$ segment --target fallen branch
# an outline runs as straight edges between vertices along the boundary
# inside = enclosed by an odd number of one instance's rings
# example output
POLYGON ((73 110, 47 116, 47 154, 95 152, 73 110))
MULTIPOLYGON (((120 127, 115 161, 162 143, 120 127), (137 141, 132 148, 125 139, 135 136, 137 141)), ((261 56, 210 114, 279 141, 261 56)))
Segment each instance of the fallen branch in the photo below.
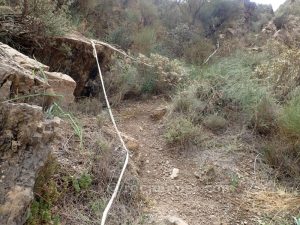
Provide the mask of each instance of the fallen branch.
POLYGON ((101 45, 109 48, 130 59, 137 62, 145 65, 150 67, 154 67, 152 65, 148 64, 137 59, 129 55, 124 51, 119 49, 112 45, 108 43, 96 40, 92 40, 95 44, 96 45, 101 45))
POLYGON ((205 64, 216 54, 220 47, 219 40, 217 42, 217 47, 215 51, 204 61, 203 66, 205 64))

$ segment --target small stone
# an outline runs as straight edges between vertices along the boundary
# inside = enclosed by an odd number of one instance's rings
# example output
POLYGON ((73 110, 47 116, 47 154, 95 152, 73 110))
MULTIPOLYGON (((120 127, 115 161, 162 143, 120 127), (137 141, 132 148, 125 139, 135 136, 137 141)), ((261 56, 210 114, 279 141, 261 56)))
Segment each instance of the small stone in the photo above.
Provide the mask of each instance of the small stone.
POLYGON ((61 123, 61 119, 58 117, 54 117, 52 121, 54 124, 54 125, 59 126, 61 123))
POLYGON ((150 114, 151 119, 157 121, 162 119, 167 112, 167 108, 165 107, 161 107, 156 109, 151 113, 151 116, 150 114))
POLYGON ((139 142, 135 139, 125 134, 121 134, 123 138, 128 149, 133 152, 137 152, 138 151, 140 147, 139 142))
POLYGON ((198 172, 194 172, 194 176, 198 179, 200 179, 200 174, 198 172))
POLYGON ((175 168, 174 168, 171 175, 171 179, 176 179, 178 177, 179 173, 179 169, 175 168))
POLYGON ((182 219, 175 216, 168 216, 165 220, 165 224, 168 225, 187 225, 189 224, 182 219))

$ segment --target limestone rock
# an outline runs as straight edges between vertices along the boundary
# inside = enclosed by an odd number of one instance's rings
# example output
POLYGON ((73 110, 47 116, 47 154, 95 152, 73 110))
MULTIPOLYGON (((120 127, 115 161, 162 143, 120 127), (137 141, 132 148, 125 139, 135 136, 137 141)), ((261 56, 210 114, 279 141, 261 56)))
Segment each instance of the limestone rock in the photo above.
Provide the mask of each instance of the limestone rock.
POLYGON ((50 88, 54 93, 52 94, 58 95, 60 94, 66 97, 61 100, 62 105, 67 105, 74 101, 73 93, 76 85, 74 80, 67 75, 58 73, 48 72, 49 67, 31 58, 0 42, 0 91, 2 100, 5 99, 17 97, 20 99, 19 102, 25 102, 35 104, 42 106, 47 102, 47 97, 44 93, 49 93, 50 88), (35 97, 30 97, 22 98, 22 96, 28 96, 32 95, 35 97))
POLYGON ((46 73, 48 80, 49 85, 51 86, 55 94, 63 96, 62 103, 65 105, 70 103, 74 101, 74 95, 73 93, 76 87, 76 82, 69 76, 65 74, 53 72, 46 72, 46 73))
POLYGON ((50 120, 44 120, 43 115, 42 108, 37 106, 33 106, 23 103, 18 104, 2 103, 0 106, 0 224, 15 225, 24 224, 26 217, 26 213, 33 198, 33 189, 37 172, 44 164, 48 157, 49 153, 53 147, 51 144, 55 139, 55 132, 54 134, 55 123, 50 120))
MULTIPOLYGON (((92 43, 90 39, 77 32, 73 32, 60 36, 51 37, 35 40, 22 38, 22 44, 24 47, 25 54, 29 55, 32 54, 32 49, 34 49, 34 56, 43 63, 49 66, 51 71, 55 71, 64 73, 72 77, 76 83, 76 87, 74 91, 75 97, 97 97, 102 96, 101 82, 98 73, 97 65, 93 53, 92 43), (50 57, 44 57, 46 56, 52 56, 50 57)), ((111 79, 106 76, 109 70, 109 67, 113 50, 106 46, 107 44, 95 40, 97 53, 98 55, 100 65, 104 79, 111 79)))
POLYGON ((129 150, 133 152, 137 152, 138 151, 140 146, 138 141, 135 139, 125 134, 122 134, 122 136, 124 139, 126 145, 129 150))
POLYGON ((168 225, 187 225, 189 224, 182 219, 178 217, 174 216, 168 216, 165 220, 165 224, 168 225))
POLYGON ((164 117, 167 112, 167 108, 165 107, 160 107, 156 109, 152 112, 154 113, 151 113, 150 117, 154 120, 156 121, 160 120, 164 117))
POLYGON ((175 168, 172 170, 172 173, 170 177, 172 178, 170 179, 174 179, 178 178, 179 173, 179 169, 175 168))

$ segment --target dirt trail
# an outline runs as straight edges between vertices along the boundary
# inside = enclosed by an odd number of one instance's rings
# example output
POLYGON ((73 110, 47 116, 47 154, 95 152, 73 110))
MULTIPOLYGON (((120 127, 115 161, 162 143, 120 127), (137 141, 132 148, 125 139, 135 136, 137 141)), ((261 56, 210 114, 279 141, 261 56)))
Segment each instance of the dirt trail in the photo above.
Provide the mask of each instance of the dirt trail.
POLYGON ((160 222, 167 216, 176 216, 182 218, 190 225, 227 224, 256 224, 257 217, 245 209, 243 200, 249 190, 260 190, 268 181, 258 169, 254 172, 253 166, 256 154, 252 150, 253 143, 246 143, 247 135, 241 135, 240 128, 231 127, 223 134, 215 135, 206 130, 203 134, 203 144, 198 148, 184 149, 186 150, 172 149, 166 145, 163 136, 164 132, 163 121, 152 121, 149 115, 159 106, 164 106, 168 104, 161 100, 150 100, 142 102, 126 102, 118 111, 117 118, 122 131, 138 140, 141 146, 139 151, 140 156, 135 159, 142 163, 140 171, 142 193, 147 196, 148 206, 145 214, 148 218, 144 224, 164 224, 160 222), (173 181, 170 176, 174 167, 179 169, 179 177, 173 181), (266 183, 262 183, 264 179, 266 183))

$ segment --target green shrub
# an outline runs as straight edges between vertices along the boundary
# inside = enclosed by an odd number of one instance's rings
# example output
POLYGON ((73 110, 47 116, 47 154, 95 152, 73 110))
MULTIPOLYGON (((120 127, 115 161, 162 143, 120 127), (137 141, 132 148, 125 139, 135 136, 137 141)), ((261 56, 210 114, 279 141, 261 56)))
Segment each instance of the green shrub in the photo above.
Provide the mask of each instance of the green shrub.
POLYGON ((166 95, 171 94, 182 82, 187 77, 188 73, 187 69, 183 65, 182 63, 176 60, 171 60, 166 57, 161 56, 157 54, 151 54, 149 58, 141 54, 138 58, 138 62, 133 62, 129 60, 121 60, 117 59, 111 70, 111 76, 106 76, 106 81, 108 84, 108 89, 113 103, 117 104, 125 98, 137 98, 144 94, 149 95, 165 94, 166 95))
POLYGON ((205 60, 214 50, 215 48, 211 41, 207 39, 201 38, 196 38, 198 39, 193 39, 191 43, 187 44, 189 45, 184 48, 184 58, 187 62, 196 64, 201 65, 202 65, 205 60))
POLYGON ((87 174, 89 173, 84 173, 78 178, 72 178, 72 185, 75 191, 78 193, 84 190, 86 190, 90 187, 92 183, 92 179, 91 175, 87 174))
POLYGON ((183 91, 185 92, 182 92, 174 98, 173 103, 173 110, 174 112, 183 113, 183 114, 191 112, 194 107, 194 105, 196 105, 198 100, 191 94, 194 94, 188 91, 183 91))
POLYGON ((279 124, 283 135, 285 135, 293 139, 299 139, 300 137, 300 96, 297 96, 292 99, 284 106, 280 116, 279 119, 279 124))
POLYGON ((255 71, 257 76, 261 79, 266 81, 266 84, 271 86, 273 90, 274 95, 280 100, 285 100, 285 97, 289 95, 300 83, 299 81, 300 67, 300 53, 299 49, 295 48, 289 49, 287 47, 279 46, 274 46, 280 50, 277 55, 272 59, 267 62, 263 63, 257 67, 255 71))
POLYGON ((199 131, 199 127, 195 126, 190 120, 183 117, 179 117, 177 118, 172 120, 169 124, 167 128, 167 130, 165 134, 166 141, 170 144, 179 145, 184 146, 191 143, 196 144, 200 133, 199 131))
POLYGON ((123 27, 119 27, 114 30, 110 32, 106 38, 107 41, 114 44, 118 45, 121 49, 129 49, 131 46, 133 41, 130 33, 128 32, 130 32, 127 28, 123 27))
POLYGON ((3 5, 2 6, 0 1, 0 15, 12 14, 15 13, 11 7, 3 5))
POLYGON ((141 54, 137 59, 145 64, 137 64, 137 69, 141 77, 143 86, 147 87, 145 90, 152 94, 169 94, 173 91, 177 89, 180 83, 187 78, 188 71, 180 61, 176 60, 172 60, 166 57, 156 54, 150 54, 150 57, 147 57, 141 54))
POLYGON ((181 92, 174 98, 173 103, 173 107, 172 111, 174 115, 174 113, 178 113, 184 115, 190 119, 193 123, 199 123, 202 121, 203 117, 207 112, 207 107, 208 105, 204 99, 203 100, 199 98, 198 93, 197 85, 195 85, 190 87, 186 90, 182 92, 181 92))
MULTIPOLYGON (((265 54, 250 55, 245 53, 239 52, 233 56, 223 59, 211 66, 203 70, 202 75, 205 79, 209 80, 213 87, 213 90, 215 90, 214 96, 219 96, 222 100, 222 104, 228 105, 233 104, 237 106, 246 113, 247 118, 244 119, 249 120, 254 113, 257 106, 261 100, 266 97, 271 98, 268 87, 263 85, 259 80, 255 78, 254 74, 254 70, 257 65, 265 58, 265 54)), ((220 104, 220 100, 216 102, 220 104)))
POLYGON ((59 8, 56 1, 44 0, 39 1, 33 0, 29 0, 28 3, 29 6, 28 13, 32 20, 30 27, 31 31, 39 32, 37 33, 47 35, 61 35, 67 32, 70 28, 70 17, 68 7, 67 5, 63 5, 59 8))
POLYGON ((151 52, 152 48, 156 41, 156 33, 154 28, 151 28, 147 27, 136 33, 133 38, 134 46, 134 47, 136 51, 147 55, 151 52))
POLYGON ((117 59, 113 66, 111 68, 111 76, 107 76, 105 77, 106 81, 107 84, 108 82, 108 87, 109 95, 111 96, 112 102, 115 105, 119 104, 126 96, 127 95, 138 97, 141 93, 141 88, 142 84, 141 77, 139 74, 137 69, 134 64, 130 61, 123 60, 119 59, 117 59))

